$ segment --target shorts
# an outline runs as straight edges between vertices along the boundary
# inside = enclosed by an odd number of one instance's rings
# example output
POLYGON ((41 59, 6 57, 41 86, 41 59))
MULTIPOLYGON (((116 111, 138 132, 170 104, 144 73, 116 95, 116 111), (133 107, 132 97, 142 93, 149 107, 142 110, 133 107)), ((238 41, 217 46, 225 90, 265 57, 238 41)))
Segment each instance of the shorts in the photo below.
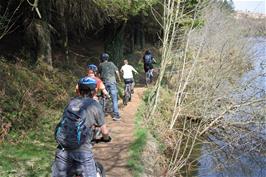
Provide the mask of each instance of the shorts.
POLYGON ((59 149, 57 149, 56 154, 55 160, 52 166, 52 177, 71 177, 76 174, 76 170, 79 169, 80 172, 82 173, 77 175, 79 175, 89 177, 96 177, 96 168, 95 163, 92 152, 88 151, 89 152, 81 151, 70 151, 59 149))
POLYGON ((126 78, 128 79, 124 79, 124 83, 126 84, 130 84, 134 82, 133 78, 126 78))

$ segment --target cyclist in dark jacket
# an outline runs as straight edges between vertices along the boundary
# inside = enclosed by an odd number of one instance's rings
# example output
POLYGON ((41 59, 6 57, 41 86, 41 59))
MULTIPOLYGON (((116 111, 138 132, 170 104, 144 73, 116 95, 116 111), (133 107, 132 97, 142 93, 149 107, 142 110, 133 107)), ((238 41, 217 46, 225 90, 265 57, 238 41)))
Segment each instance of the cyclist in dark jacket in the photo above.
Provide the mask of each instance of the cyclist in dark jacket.
POLYGON ((153 63, 156 63, 156 61, 152 54, 153 53, 149 50, 146 50, 144 56, 143 55, 144 69, 145 73, 149 71, 147 70, 153 69, 153 63))
POLYGON ((146 50, 144 56, 143 55, 144 69, 146 77, 146 85, 147 85, 152 82, 153 78, 153 63, 156 63, 156 61, 153 56, 151 51, 150 50, 146 50))

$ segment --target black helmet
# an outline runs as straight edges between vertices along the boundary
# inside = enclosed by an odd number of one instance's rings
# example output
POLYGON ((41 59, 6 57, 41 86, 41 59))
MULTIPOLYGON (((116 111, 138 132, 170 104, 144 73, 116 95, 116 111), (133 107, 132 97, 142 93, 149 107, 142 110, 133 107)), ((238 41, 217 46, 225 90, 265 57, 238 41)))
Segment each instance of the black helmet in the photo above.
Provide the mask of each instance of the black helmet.
POLYGON ((96 86, 96 80, 90 77, 86 76, 86 77, 81 78, 78 83, 79 89, 80 90, 86 91, 90 91, 95 90, 96 86))
POLYGON ((149 49, 145 51, 145 55, 150 55, 151 53, 151 51, 149 49))
POLYGON ((102 62, 108 60, 109 59, 109 55, 107 53, 103 53, 100 55, 100 59, 102 62))

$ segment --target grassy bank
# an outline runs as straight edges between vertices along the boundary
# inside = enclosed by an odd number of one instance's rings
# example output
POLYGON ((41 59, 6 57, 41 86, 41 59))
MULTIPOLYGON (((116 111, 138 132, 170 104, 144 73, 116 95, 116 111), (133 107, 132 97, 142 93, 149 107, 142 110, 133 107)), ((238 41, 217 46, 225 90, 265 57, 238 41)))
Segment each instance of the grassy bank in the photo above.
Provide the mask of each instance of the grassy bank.
POLYGON ((56 145, 53 136, 53 131, 56 120, 54 119, 59 117, 62 114, 55 112, 49 116, 51 117, 43 117, 43 119, 40 123, 40 125, 36 125, 36 129, 29 130, 24 132, 25 133, 11 132, 8 136, 8 140, 0 145, 0 176, 10 176, 8 177, 16 176, 35 177, 50 176, 52 160, 54 159, 54 153, 56 145))
POLYGON ((60 118, 63 109, 70 97, 74 95, 73 89, 83 68, 78 66, 74 66, 68 70, 57 68, 50 72, 44 68, 38 67, 31 67, 24 63, 12 63, 1 57, 0 64, 1 69, 0 74, 1 78, 4 82, 0 86, 0 93, 1 97, 0 104, 0 152, 0 176, 6 176, 11 177, 20 176, 31 177, 50 176, 52 162, 54 158, 54 153, 56 145, 53 135, 54 127, 60 118))
POLYGON ((138 113, 137 111, 135 122, 135 128, 134 137, 135 139, 133 143, 131 144, 130 149, 130 158, 128 161, 128 165, 131 170, 134 177, 140 177, 144 170, 143 165, 142 158, 142 153, 144 149, 147 142, 147 130, 144 126, 143 128, 143 117, 145 110, 145 105, 143 101, 139 106, 138 113))

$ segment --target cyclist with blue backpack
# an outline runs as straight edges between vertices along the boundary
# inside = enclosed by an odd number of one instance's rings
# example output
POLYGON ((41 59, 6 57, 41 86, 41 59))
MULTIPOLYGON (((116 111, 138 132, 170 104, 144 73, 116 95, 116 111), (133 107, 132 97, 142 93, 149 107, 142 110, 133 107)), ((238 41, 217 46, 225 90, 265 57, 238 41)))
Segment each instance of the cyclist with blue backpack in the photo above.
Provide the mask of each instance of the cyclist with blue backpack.
POLYGON ((153 63, 156 63, 156 61, 152 54, 153 53, 149 50, 146 50, 144 55, 143 58, 144 66, 144 70, 146 74, 146 78, 147 76, 151 77, 148 79, 151 81, 153 77, 153 63))
POLYGON ((99 128, 103 136, 101 141, 109 142, 111 139, 109 135, 108 130, 106 126, 103 112, 100 105, 97 101, 92 98, 95 93, 96 81, 90 77, 84 77, 79 80, 78 85, 80 96, 75 97, 69 102, 64 111, 61 119, 55 130, 55 138, 58 144, 55 157, 55 160, 52 167, 52 177, 71 177, 75 174, 72 174, 73 170, 78 169, 82 169, 82 176, 87 177, 96 177, 96 168, 94 159, 92 151, 92 146, 91 141, 93 138, 93 130, 95 126, 101 127, 99 128))

